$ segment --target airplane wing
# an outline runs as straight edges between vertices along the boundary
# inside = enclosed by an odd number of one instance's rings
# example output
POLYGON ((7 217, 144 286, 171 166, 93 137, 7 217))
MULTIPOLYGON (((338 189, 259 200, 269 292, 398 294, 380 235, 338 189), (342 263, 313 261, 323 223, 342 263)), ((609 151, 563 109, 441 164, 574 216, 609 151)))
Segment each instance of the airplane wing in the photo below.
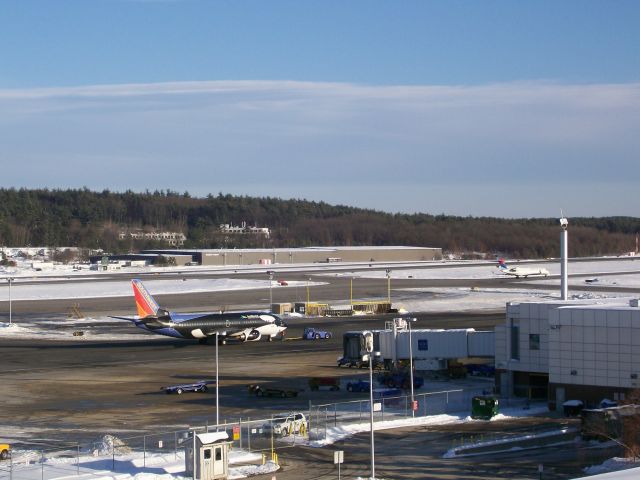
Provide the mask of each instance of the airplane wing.
POLYGON ((109 316, 109 318, 117 319, 120 320, 124 320, 132 322, 136 322, 140 320, 140 318, 134 317, 127 317, 113 316, 109 316))

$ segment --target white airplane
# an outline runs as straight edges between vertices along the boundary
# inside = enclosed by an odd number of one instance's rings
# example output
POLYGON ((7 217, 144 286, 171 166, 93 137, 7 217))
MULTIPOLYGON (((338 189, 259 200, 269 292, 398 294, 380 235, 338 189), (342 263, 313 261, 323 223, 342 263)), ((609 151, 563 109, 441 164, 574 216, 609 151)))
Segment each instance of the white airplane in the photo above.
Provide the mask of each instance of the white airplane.
POLYGON ((549 271, 547 269, 534 267, 535 268, 518 266, 514 267, 509 267, 501 257, 497 266, 501 273, 519 278, 522 277, 526 278, 530 276, 542 276, 546 277, 549 275, 549 271))

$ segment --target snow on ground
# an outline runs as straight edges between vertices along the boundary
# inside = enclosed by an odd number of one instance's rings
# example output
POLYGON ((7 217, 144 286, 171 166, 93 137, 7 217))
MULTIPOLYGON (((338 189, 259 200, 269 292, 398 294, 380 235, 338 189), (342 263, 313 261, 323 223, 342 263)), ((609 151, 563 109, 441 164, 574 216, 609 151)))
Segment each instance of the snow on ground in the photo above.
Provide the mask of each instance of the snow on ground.
MULTIPOLYGON (((374 422, 374 431, 380 430, 404 427, 437 425, 458 424, 473 422, 486 422, 483 420, 475 420, 468 416, 468 412, 425 416, 395 420, 374 422)), ((316 447, 321 447, 332 444, 345 438, 355 434, 370 431, 370 422, 355 424, 348 424, 331 427, 327 427, 326 438, 309 441, 309 446, 316 447)), ((526 410, 520 407, 502 408, 502 412, 491 419, 491 421, 495 421, 508 420, 514 418, 526 416, 531 416, 549 412, 546 404, 534 405, 526 410)))
MULTIPOLYGON (((133 296, 131 281, 123 279, 122 281, 108 282, 59 283, 52 283, 46 282, 35 284, 22 284, 13 282, 11 292, 11 298, 16 301, 21 300, 70 299, 111 297, 133 296)), ((231 279, 221 278, 219 279, 193 279, 185 280, 177 279, 155 280, 147 280, 143 282, 146 288, 154 295, 208 292, 259 289, 269 288, 269 280, 231 279)), ((287 288, 306 285, 306 282, 289 282, 289 287, 279 285, 274 280, 272 288, 287 288)))
MULTIPOLYGON (((472 311, 493 311, 498 310, 503 311, 507 302, 524 302, 554 300, 559 300, 561 293, 539 290, 487 288, 445 288, 435 287, 433 288, 404 289, 392 290, 392 300, 395 305, 401 306, 410 312, 414 311, 427 312, 472 311)), ((629 294, 619 293, 601 294, 569 289, 569 295, 571 299, 579 299, 600 300, 629 298, 629 294)))
MULTIPOLYGON (((115 437, 108 435, 97 443, 103 447, 89 452, 83 452, 78 456, 75 451, 59 452, 60 456, 46 456, 43 463, 40 452, 35 451, 13 450, 11 462, 13 478, 24 480, 50 480, 72 477, 76 479, 109 480, 177 479, 192 478, 185 475, 184 451, 173 452, 164 454, 134 451, 122 452, 112 458, 110 445, 123 443, 115 437)), ((234 449, 229 451, 229 479, 238 479, 256 475, 276 472, 280 467, 271 461, 262 464, 262 454, 234 449)), ((0 475, 4 469, 0 468, 0 475)))
MULTIPOLYGON (((607 273, 607 277, 597 279, 604 285, 613 285, 633 287, 640 286, 640 257, 633 260, 588 261, 569 262, 568 267, 569 275, 576 274, 596 277, 607 273), (614 277, 608 276, 613 273, 618 274, 614 277)), ((464 265, 456 264, 442 265, 437 268, 429 268, 394 270, 391 267, 391 282, 394 278, 401 279, 411 278, 418 279, 484 279, 509 276, 502 273, 493 265, 486 265, 486 262, 471 262, 464 265)), ((555 263, 523 263, 522 266, 526 268, 546 268, 551 275, 560 275, 560 265, 559 261, 555 263)), ((348 272, 340 275, 357 278, 386 278, 386 273, 382 271, 365 271, 348 272)), ((559 284, 559 279, 541 280, 535 280, 535 277, 531 277, 527 280, 551 284, 559 284)), ((585 279, 582 277, 570 279, 570 283, 578 285, 585 285, 585 279)), ((519 263, 508 264, 516 267, 519 263)))
POLYGON ((638 459, 624 458, 615 457, 605 461, 601 464, 585 468, 584 473, 589 476, 574 480, 583 480, 587 479, 594 480, 637 480, 640 476, 640 469, 638 459))
MULTIPOLYGON (((93 449, 76 455, 75 451, 65 452, 58 456, 45 457, 44 463, 40 463, 41 457, 38 451, 14 451, 12 460, 13 476, 22 480, 52 480, 72 477, 78 480, 145 480, 149 479, 174 480, 186 479, 184 465, 184 452, 180 451, 162 454, 136 451, 123 451, 119 448, 127 448, 116 437, 105 436, 97 441, 93 449), (114 444, 122 453, 117 454, 114 461, 111 454, 114 444)), ((229 453, 229 479, 237 479, 276 472, 280 467, 269 460, 263 466, 261 453, 232 449, 229 453)), ((374 426, 376 431, 387 429, 431 425, 459 424, 471 422, 486 422, 472 419, 465 413, 447 414, 388 421, 377 421, 374 426)), ((327 427, 325 439, 307 441, 308 445, 314 447, 325 447, 352 435, 369 431, 369 422, 347 426, 327 427)), ((547 407, 543 404, 534 404, 528 409, 514 407, 502 409, 502 413, 495 417, 490 421, 508 421, 514 418, 548 413, 547 407)), ((600 465, 585 469, 585 473, 590 475, 630 468, 636 465, 626 459, 613 458, 600 465)), ((640 476, 639 468, 605 475, 602 479, 634 479, 640 476)), ((496 440, 492 442, 483 442, 483 446, 491 444, 497 447, 504 447, 504 452, 512 450, 508 441, 496 440)), ((453 449, 444 454, 444 458, 453 458, 457 456, 453 449)), ((549 432, 529 436, 530 439, 548 437, 549 432)), ((368 478, 365 474, 358 478, 368 478)))

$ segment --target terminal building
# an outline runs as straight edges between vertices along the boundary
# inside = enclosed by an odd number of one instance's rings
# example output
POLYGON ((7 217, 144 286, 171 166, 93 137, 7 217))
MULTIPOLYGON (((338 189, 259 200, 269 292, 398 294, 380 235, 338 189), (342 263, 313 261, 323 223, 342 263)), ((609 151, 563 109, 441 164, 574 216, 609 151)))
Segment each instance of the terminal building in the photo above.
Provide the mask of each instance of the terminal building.
POLYGON ((590 300, 507 303, 505 324, 495 328, 496 387, 500 394, 523 396, 535 399, 547 399, 550 409, 560 408, 566 400, 581 400, 585 405, 594 406, 604 399, 622 401, 632 391, 640 388, 640 312, 637 299, 623 300, 590 300))

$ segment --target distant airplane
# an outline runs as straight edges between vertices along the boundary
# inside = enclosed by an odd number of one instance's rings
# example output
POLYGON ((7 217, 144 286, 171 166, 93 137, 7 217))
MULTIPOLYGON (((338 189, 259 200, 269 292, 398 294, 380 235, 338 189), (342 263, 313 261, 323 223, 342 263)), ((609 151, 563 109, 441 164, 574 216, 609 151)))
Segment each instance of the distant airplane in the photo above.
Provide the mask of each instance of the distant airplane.
POLYGON ((111 317, 131 321, 139 328, 157 334, 186 339, 196 339, 204 343, 218 335, 218 340, 225 344, 228 339, 242 341, 257 341, 264 337, 270 341, 279 335, 283 336, 287 326, 278 315, 257 311, 218 313, 180 313, 170 312, 160 307, 139 279, 133 279, 132 284, 138 315, 137 317, 111 317))
POLYGON ((542 276, 546 277, 549 275, 549 271, 543 268, 534 268, 517 266, 515 267, 509 267, 503 258, 500 258, 497 266, 501 273, 519 278, 522 277, 526 278, 530 276, 542 276))

